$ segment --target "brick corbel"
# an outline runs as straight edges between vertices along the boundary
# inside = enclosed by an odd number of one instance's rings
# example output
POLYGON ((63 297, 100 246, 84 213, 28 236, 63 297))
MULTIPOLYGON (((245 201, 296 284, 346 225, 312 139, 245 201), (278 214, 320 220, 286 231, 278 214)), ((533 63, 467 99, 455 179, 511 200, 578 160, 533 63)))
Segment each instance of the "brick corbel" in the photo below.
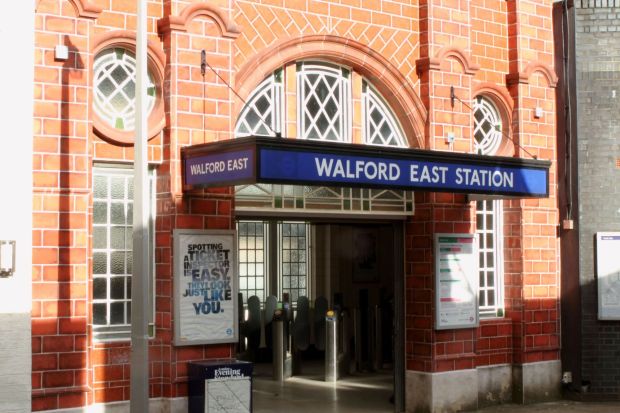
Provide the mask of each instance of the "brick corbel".
POLYGON ((444 47, 438 51, 434 57, 428 57, 417 59, 416 64, 417 72, 420 74, 427 71, 437 71, 441 70, 442 64, 449 58, 453 58, 461 64, 464 73, 468 75, 474 75, 479 70, 480 66, 472 61, 468 54, 458 47, 444 47))
POLYGON ((181 12, 179 16, 166 16, 158 21, 158 31, 161 36, 172 31, 177 31, 186 32, 188 23, 197 17, 202 16, 212 19, 218 27, 223 37, 234 39, 238 37, 241 33, 240 29, 229 20, 225 13, 219 7, 203 2, 195 3, 188 6, 181 12))
POLYGON ((77 13, 77 17, 84 18, 93 19, 97 19, 102 11, 102 8, 92 3, 87 0, 68 0, 75 8, 77 13))
POLYGON ((542 74, 547 80, 549 87, 554 88, 557 86, 558 78, 554 70, 548 66, 544 64, 536 62, 531 62, 533 63, 529 63, 523 71, 506 75, 506 82, 509 87, 516 84, 529 84, 530 78, 534 72, 538 72, 542 74))

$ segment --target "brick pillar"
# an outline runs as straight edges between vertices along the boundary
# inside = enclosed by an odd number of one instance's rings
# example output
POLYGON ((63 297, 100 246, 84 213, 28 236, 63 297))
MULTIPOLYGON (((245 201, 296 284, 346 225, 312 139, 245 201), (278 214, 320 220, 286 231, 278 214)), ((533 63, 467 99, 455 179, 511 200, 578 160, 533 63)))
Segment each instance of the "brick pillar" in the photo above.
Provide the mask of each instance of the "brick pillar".
POLYGON ((520 157, 527 158, 535 157, 553 161, 550 173, 550 198, 512 201, 509 212, 515 225, 511 232, 513 251, 510 266, 513 271, 510 275, 511 295, 507 315, 512 318, 514 334, 513 345, 513 392, 515 401, 528 402, 553 399, 559 397, 561 368, 559 358, 559 243, 557 235, 558 214, 556 194, 555 97, 554 87, 557 81, 553 66, 552 2, 516 1, 508 4, 510 43, 508 85, 515 104, 513 116, 513 136, 519 145, 517 152, 520 157), (542 116, 536 117, 536 108, 542 109, 542 116))
POLYGON ((33 175, 33 250, 32 373, 33 392, 32 410, 56 409, 82 406, 91 399, 87 352, 89 309, 89 210, 90 178, 89 127, 90 47, 89 38, 93 29, 93 19, 100 10, 86 2, 80 10, 71 2, 58 0, 38 3, 35 24, 35 80, 33 175), (69 53, 68 60, 56 60, 54 50, 57 45, 68 46, 69 53))
MULTIPOLYGON (((475 345, 477 336, 476 329, 435 330, 435 301, 434 236, 438 233, 472 233, 474 218, 472 205, 464 195, 424 193, 417 192, 415 213, 406 226, 406 282, 407 290, 406 301, 407 409, 413 411, 417 409, 439 410, 477 407, 477 386, 459 386, 458 382, 477 382, 475 345)), ((420 2, 421 55, 416 63, 421 85, 421 96, 428 110, 426 149, 471 153, 473 147, 471 107, 472 79, 479 67, 471 59, 470 31, 470 1, 429 1, 420 2), (455 98, 450 98, 453 90, 455 98)))
POLYGON ((157 318, 160 323, 165 359, 162 364, 163 376, 163 396, 168 397, 182 397, 187 395, 187 361, 233 357, 234 345, 182 346, 176 347, 172 345, 174 328, 172 287, 174 274, 173 263, 173 240, 172 233, 174 229, 234 229, 232 210, 234 197, 233 188, 221 188, 186 193, 182 192, 180 153, 181 147, 233 138, 233 120, 231 116, 234 94, 220 78, 232 84, 233 41, 238 33, 229 18, 230 11, 204 3, 185 6, 174 2, 167 2, 165 9, 173 12, 159 21, 159 30, 164 39, 164 46, 168 59, 168 69, 166 83, 167 116, 170 126, 165 130, 164 161, 159 173, 157 212, 157 318), (201 50, 206 50, 206 61, 217 73, 207 66, 204 78, 201 73, 201 50))

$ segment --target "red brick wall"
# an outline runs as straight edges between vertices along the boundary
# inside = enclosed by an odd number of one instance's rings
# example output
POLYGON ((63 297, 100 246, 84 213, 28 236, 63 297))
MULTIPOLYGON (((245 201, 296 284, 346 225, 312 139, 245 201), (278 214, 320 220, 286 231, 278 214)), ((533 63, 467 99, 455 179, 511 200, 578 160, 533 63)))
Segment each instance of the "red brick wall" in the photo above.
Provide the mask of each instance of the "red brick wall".
MULTIPOLYGON (((180 147, 230 138, 242 103, 225 85, 230 82, 245 98, 262 78, 260 61, 278 65, 293 57, 318 57, 337 47, 344 63, 368 60, 365 74, 376 81, 408 131, 411 145, 433 150, 472 151, 472 118, 468 102, 480 91, 490 92, 502 103, 510 136, 528 151, 544 159, 555 159, 555 135, 552 60, 551 1, 492 2, 480 0, 365 1, 332 1, 264 2, 219 0, 206 2, 168 0, 148 2, 148 28, 151 53, 163 56, 164 129, 149 141, 149 159, 157 168, 156 269, 156 337, 150 345, 151 397, 174 397, 186 395, 186 361, 232 356, 232 345, 173 347, 172 282, 172 231, 176 228, 234 228, 232 188, 183 195, 181 188, 180 147), (323 47, 305 45, 309 35, 327 35, 356 41, 356 48, 334 41, 323 47), (203 79, 200 70, 200 50, 207 51, 207 60, 225 82, 208 69, 203 79), (281 49, 284 40, 297 39, 292 49, 281 49), (542 119, 532 117, 535 106, 543 107, 542 119), (450 86, 464 103, 450 101, 450 86), (445 139, 449 132, 456 136, 451 147, 445 139)), ((92 162, 132 162, 132 146, 98 136, 93 129, 92 102, 92 55, 103 36, 126 36, 136 29, 134 1, 41 0, 37 4, 36 23, 33 194, 33 411, 129 399, 129 343, 92 344, 91 291, 92 162), (54 61, 53 48, 59 44, 68 44, 71 52, 67 62, 54 61)), ((416 193, 416 214, 408 221, 406 233, 406 353, 408 370, 445 371, 501 363, 558 359, 558 299, 555 177, 553 164, 549 199, 505 201, 506 317, 481 323, 481 328, 435 332, 433 328, 433 278, 432 235, 438 232, 473 232, 473 208, 463 195, 416 193)), ((516 145, 509 145, 514 154, 528 158, 528 154, 516 145)))

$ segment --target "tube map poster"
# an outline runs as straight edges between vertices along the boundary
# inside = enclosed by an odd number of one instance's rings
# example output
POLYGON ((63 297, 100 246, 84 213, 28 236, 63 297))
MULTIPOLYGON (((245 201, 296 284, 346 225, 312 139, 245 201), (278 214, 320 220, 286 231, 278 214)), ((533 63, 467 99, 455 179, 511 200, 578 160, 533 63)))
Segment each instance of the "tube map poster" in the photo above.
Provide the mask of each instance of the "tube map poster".
POLYGON ((174 307, 175 345, 187 345, 237 342, 238 337, 236 267, 236 232, 231 230, 174 230, 174 307))

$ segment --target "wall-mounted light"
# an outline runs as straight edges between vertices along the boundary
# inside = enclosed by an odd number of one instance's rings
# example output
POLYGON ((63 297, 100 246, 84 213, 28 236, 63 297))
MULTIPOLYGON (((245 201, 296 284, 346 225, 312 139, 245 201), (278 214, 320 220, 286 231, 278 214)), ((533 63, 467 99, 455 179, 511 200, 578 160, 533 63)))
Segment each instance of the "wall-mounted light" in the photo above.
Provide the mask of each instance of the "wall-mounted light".
POLYGON ((13 275, 15 271, 16 251, 16 242, 12 241, 0 240, 0 277, 8 277, 13 275))

